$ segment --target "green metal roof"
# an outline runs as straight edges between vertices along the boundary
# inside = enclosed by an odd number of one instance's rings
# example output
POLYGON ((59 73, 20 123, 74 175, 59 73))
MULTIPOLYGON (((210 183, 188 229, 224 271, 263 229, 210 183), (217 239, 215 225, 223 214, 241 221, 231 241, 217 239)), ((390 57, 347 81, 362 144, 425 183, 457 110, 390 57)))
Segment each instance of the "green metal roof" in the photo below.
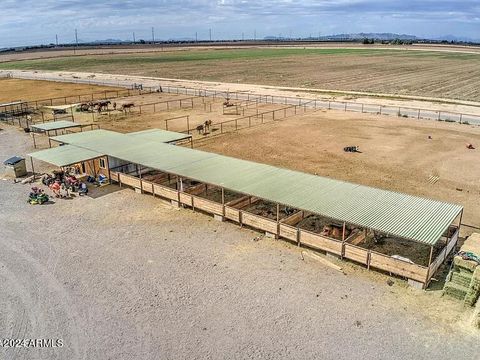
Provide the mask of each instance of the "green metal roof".
POLYGON ((49 131, 65 129, 68 128, 79 127, 83 126, 81 124, 70 121, 67 121, 63 120, 61 121, 55 121, 38 124, 31 125, 32 129, 37 129, 43 131, 49 131))
POLYGON ((125 135, 141 138, 147 140, 156 141, 164 143, 169 143, 182 140, 190 139, 193 135, 157 129, 150 129, 136 132, 129 133, 125 135))
POLYGON ((28 155, 35 159, 39 160, 61 167, 70 165, 78 163, 100 157, 105 155, 95 151, 71 145, 64 145, 57 147, 48 149, 29 154, 28 155))
POLYGON ((130 137, 137 142, 140 140, 150 141, 164 143, 168 143, 187 139, 191 138, 191 135, 158 129, 151 129, 125 134, 107 130, 100 129, 89 131, 69 134, 51 137, 52 140, 64 143, 73 144, 79 144, 86 141, 89 142, 102 142, 109 143, 119 141, 124 141, 125 137, 130 137))
POLYGON ((96 131, 88 131, 84 135, 76 134, 61 136, 52 139, 69 139, 69 143, 133 163, 207 183, 311 212, 339 221, 375 230, 387 234, 431 245, 435 244, 463 209, 460 205, 453 204, 326 178, 263 164, 233 158, 212 153, 145 140, 139 141, 138 137, 111 132, 107 136, 92 135, 86 136, 96 131))

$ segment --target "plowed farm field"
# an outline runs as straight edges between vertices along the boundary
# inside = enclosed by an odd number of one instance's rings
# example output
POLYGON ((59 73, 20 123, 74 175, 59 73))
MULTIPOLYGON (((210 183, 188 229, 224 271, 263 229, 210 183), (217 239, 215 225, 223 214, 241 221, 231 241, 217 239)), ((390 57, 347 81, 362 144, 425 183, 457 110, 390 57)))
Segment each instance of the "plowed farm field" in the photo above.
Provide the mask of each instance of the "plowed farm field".
POLYGON ((329 90, 358 91, 397 95, 408 95, 480 101, 480 54, 474 52, 466 53, 404 49, 372 48, 357 49, 347 48, 251 48, 247 49, 191 49, 183 51, 170 51, 151 53, 96 55, 17 61, 1 63, 0 69, 19 69, 84 71, 117 74, 142 75, 169 78, 228 82, 325 89, 329 90))

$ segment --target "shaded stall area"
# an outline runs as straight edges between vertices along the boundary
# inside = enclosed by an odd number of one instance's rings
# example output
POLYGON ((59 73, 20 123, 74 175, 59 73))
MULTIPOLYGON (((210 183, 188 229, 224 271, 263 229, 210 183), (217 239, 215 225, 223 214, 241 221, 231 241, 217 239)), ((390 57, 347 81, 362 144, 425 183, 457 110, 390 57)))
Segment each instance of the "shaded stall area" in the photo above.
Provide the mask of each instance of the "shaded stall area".
POLYGON ((82 132, 84 128, 89 128, 93 131, 94 127, 100 128, 98 125, 90 124, 84 124, 76 123, 72 121, 60 120, 62 121, 56 121, 38 124, 32 124, 30 127, 30 134, 31 132, 34 148, 37 148, 37 144, 36 140, 35 135, 43 134, 48 137, 49 146, 51 149, 52 145, 50 136, 53 132, 57 136, 60 134, 64 134, 70 130, 76 129, 82 132))

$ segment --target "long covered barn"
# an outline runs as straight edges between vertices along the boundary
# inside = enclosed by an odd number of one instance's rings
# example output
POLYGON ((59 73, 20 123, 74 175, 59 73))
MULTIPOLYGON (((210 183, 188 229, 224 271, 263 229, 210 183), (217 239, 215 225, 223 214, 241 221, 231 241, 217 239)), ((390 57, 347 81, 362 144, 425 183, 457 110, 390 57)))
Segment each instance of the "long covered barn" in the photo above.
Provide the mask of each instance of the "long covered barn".
POLYGON ((141 132, 124 134, 103 130, 97 130, 52 137, 51 140, 63 145, 29 155, 33 158, 61 166, 95 160, 104 165, 98 167, 112 182, 133 187, 142 192, 167 199, 174 203, 211 213, 217 217, 262 230, 276 237, 284 238, 300 245, 323 251, 363 264, 369 268, 375 268, 408 278, 411 284, 426 287, 437 270, 457 243, 463 208, 458 205, 355 184, 188 148, 172 145, 190 139, 186 135, 156 129, 141 132), (379 240, 409 245, 417 258, 411 259, 403 254, 382 253, 374 247, 379 240), (324 224, 321 229, 307 229, 301 225, 309 218, 324 224))

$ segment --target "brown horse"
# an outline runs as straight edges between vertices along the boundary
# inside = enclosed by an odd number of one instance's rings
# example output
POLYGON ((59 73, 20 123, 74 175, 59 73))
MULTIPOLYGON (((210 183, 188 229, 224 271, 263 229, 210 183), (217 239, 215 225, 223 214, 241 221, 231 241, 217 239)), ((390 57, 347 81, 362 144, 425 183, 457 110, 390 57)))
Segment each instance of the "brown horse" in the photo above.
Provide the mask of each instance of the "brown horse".
POLYGON ((98 101, 97 105, 98 109, 98 112, 101 112, 103 109, 108 110, 108 107, 110 103, 111 105, 111 101, 107 100, 100 100, 102 101, 98 101))
POLYGON ((203 125, 204 125, 205 131, 209 131, 212 124, 212 121, 210 120, 206 120, 203 125))
POLYGON ((121 111, 125 112, 128 111, 126 110, 131 111, 131 109, 136 105, 133 103, 126 103, 121 105, 121 111))

